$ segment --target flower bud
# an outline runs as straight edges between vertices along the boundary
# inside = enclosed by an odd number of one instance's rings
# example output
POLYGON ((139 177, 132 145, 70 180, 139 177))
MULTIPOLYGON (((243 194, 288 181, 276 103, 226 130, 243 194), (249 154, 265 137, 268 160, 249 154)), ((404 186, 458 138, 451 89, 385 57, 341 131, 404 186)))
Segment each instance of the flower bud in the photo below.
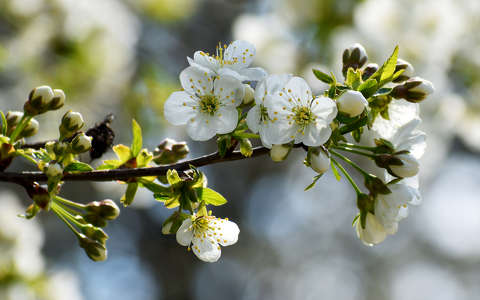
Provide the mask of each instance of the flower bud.
POLYGON ((27 192, 28 194, 35 204, 35 205, 44 210, 48 210, 50 205, 50 200, 51 200, 48 192, 46 189, 35 183, 32 187, 27 188, 27 192))
POLYGON ((419 163, 417 159, 410 154, 400 154, 395 156, 396 158, 401 160, 402 164, 403 165, 390 165, 389 167, 395 176, 403 178, 410 177, 412 177, 418 174, 419 170, 419 163))
POLYGON ((83 133, 81 133, 76 135, 73 139, 70 144, 70 148, 72 153, 77 154, 83 153, 89 150, 90 150, 91 146, 92 137, 87 136, 83 133))
POLYGON ((372 246, 381 243, 386 238, 387 234, 384 227, 377 218, 376 216, 369 212, 367 212, 366 219, 365 228, 362 228, 360 218, 357 220, 356 227, 357 236, 365 245, 372 246))
POLYGON ((365 64, 368 59, 368 57, 366 51, 362 45, 358 43, 355 43, 355 44, 348 48, 343 52, 343 66, 342 71, 345 76, 349 68, 353 68, 355 70, 360 68, 365 64))
POLYGON ((245 94, 244 92, 243 104, 247 104, 251 103, 254 99, 254 94, 255 92, 252 87, 248 84, 243 84, 244 86, 245 94))
POLYGON ((270 151, 270 155, 271 159, 275 162, 280 162, 286 159, 291 150, 292 146, 291 144, 285 144, 281 145, 272 145, 272 147, 270 151))
POLYGON ((32 118, 22 131, 19 136, 19 138, 23 138, 30 137, 34 135, 38 132, 39 128, 39 124, 38 121, 32 118))
POLYGON ((99 227, 106 227, 106 220, 112 220, 116 219, 119 215, 120 211, 119 207, 115 203, 115 202, 109 199, 107 199, 100 201, 94 201, 87 204, 86 211, 87 212, 84 218, 87 222, 99 227))
POLYGON ((101 244, 105 244, 106 240, 109 238, 107 234, 100 228, 93 226, 95 225, 89 224, 85 224, 85 225, 81 227, 81 230, 84 235, 89 238, 96 241, 100 242, 101 244))
POLYGON ((85 125, 84 124, 83 118, 81 114, 77 112, 68 111, 63 117, 59 129, 60 133, 63 138, 68 138, 72 136, 85 125))
POLYGON ((54 178, 59 177, 63 175, 63 168, 57 163, 53 161, 46 165, 44 169, 44 173, 50 178, 54 178))
POLYGON ((8 111, 5 117, 6 117, 7 124, 9 128, 15 127, 20 121, 24 114, 23 112, 17 111, 8 111))
POLYGON ((54 97, 54 93, 50 86, 40 86, 33 89, 30 93, 27 101, 24 106, 24 112, 30 116, 34 116, 43 113, 48 110, 48 106, 50 102, 54 97))
POLYGON ((55 89, 53 90, 54 96, 48 105, 48 109, 54 111, 52 110, 57 110, 64 106, 65 101, 66 97, 64 91, 60 89, 55 89))
POLYGON ((371 77, 379 68, 378 64, 374 63, 369 63, 365 68, 362 73, 362 78, 364 81, 371 77))
POLYGON ((401 70, 405 70, 404 71, 398 78, 393 81, 395 82, 402 82, 409 79, 409 78, 414 76, 415 71, 412 65, 408 62, 402 59, 398 59, 397 62, 395 70, 395 73, 401 70))
POLYGON ((174 163, 180 160, 185 158, 189 152, 189 148, 185 142, 178 142, 172 139, 167 138, 161 142, 154 151, 154 156, 153 161, 157 164, 161 165, 174 163))
POLYGON ((307 161, 308 166, 309 166, 315 171, 320 174, 322 174, 326 172, 330 167, 330 158, 323 148, 324 147, 319 147, 315 148, 311 147, 308 152, 306 161, 307 161))
POLYGON ((55 155, 60 156, 64 155, 67 152, 68 148, 68 144, 64 142, 54 142, 52 149, 55 154, 55 155))
POLYGON ((408 80, 401 85, 396 86, 390 93, 391 96, 397 99, 402 98, 410 102, 415 103, 421 102, 423 100, 430 94, 434 93, 434 88, 433 84, 429 81, 418 77, 413 77, 408 80))
POLYGON ((107 257, 107 250, 105 246, 101 243, 92 239, 88 238, 87 236, 83 234, 79 234, 78 238, 80 247, 83 248, 88 257, 94 261, 102 261, 106 259, 107 257))
POLYGON ((361 93, 357 91, 348 90, 340 96, 337 100, 338 109, 342 112, 347 114, 351 117, 355 117, 361 114, 365 109, 368 105, 368 101, 365 98, 361 93))

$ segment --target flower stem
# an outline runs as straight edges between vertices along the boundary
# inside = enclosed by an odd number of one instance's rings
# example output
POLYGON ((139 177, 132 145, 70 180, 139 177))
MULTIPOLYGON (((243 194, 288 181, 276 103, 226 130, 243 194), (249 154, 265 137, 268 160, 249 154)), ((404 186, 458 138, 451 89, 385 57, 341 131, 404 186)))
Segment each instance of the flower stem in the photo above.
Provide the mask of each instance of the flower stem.
POLYGON ((20 121, 13 132, 12 133, 10 137, 12 143, 15 142, 17 137, 23 130, 28 124, 33 117, 31 116, 29 116, 23 115, 20 121))
POLYGON ((365 171, 359 166, 355 163, 346 157, 339 153, 334 150, 331 149, 328 151, 343 160, 349 164, 363 175, 367 177, 370 177, 371 175, 365 171))
POLYGON ((359 145, 351 143, 341 143, 337 145, 341 147, 353 148, 365 150, 370 151, 375 151, 377 147, 372 147, 359 145))
POLYGON ((358 186, 350 175, 341 164, 337 162, 334 158, 331 158, 332 161, 338 169, 340 169, 342 173, 346 176, 347 179, 350 183, 354 189, 357 195, 357 196, 361 194, 361 191, 358 186))
POLYGON ((331 148, 333 148, 344 151, 360 155, 371 158, 375 158, 375 155, 367 153, 353 149, 347 147, 339 146, 334 146, 331 148))
POLYGON ((61 198, 63 197, 56 196, 55 199, 56 200, 65 204, 68 205, 72 206, 79 209, 85 209, 86 205, 74 202, 67 199, 61 198))
POLYGON ((54 212, 69 228, 78 238, 80 235, 80 234, 75 228, 72 224, 70 224, 66 218, 65 219, 64 213, 57 203, 53 202, 52 203, 51 207, 54 212))

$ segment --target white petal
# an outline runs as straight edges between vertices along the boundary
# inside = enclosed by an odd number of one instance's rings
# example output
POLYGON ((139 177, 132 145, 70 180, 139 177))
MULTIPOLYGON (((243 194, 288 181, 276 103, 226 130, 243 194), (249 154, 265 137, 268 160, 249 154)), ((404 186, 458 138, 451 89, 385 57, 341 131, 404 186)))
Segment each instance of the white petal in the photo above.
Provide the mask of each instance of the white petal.
POLYGON ((216 125, 216 132, 220 134, 224 134, 232 132, 236 127, 237 126, 238 118, 238 114, 237 110, 233 107, 227 107, 229 106, 225 107, 221 107, 218 111, 214 118, 214 121, 216 125))
POLYGON ((193 230, 191 230, 192 222, 190 218, 188 218, 184 220, 182 224, 179 228, 176 234, 176 239, 179 244, 183 246, 188 246, 191 244, 193 236, 193 230))
POLYGON ((286 93, 287 97, 296 100, 304 106, 309 106, 310 102, 313 97, 310 88, 304 79, 299 77, 293 77, 286 83, 284 91, 286 93))
POLYGON ((265 106, 269 109, 267 111, 269 116, 273 121, 276 118, 283 119, 287 120, 286 117, 292 114, 292 109, 296 106, 300 104, 292 98, 288 98, 287 94, 283 92, 280 92, 276 95, 267 95, 265 102, 265 106))
POLYGON ((259 131, 261 119, 261 114, 260 105, 256 105, 250 109, 247 115, 246 120, 247 125, 250 130, 254 133, 258 133, 259 131))
POLYGON ((249 66, 252 62, 254 58, 256 50, 254 46, 250 43, 242 40, 238 40, 231 43, 227 48, 224 53, 224 60, 232 62, 232 67, 238 69, 245 68, 249 66))
POLYGON ((188 121, 187 126, 187 132, 190 137, 194 140, 199 141, 205 141, 210 139, 215 136, 216 132, 217 132, 216 127, 216 123, 214 118, 208 115, 202 113, 198 113, 196 117, 188 121))
POLYGON ((263 69, 258 67, 255 68, 247 68, 239 70, 238 73, 244 78, 246 78, 242 80, 255 81, 259 81, 266 77, 267 76, 267 72, 263 69))
POLYGON ((302 141, 305 145, 314 147, 315 146, 319 146, 325 143, 330 137, 332 132, 330 126, 326 125, 321 122, 317 122, 317 124, 313 124, 309 125, 305 128, 304 134, 302 134, 302 141))
POLYGON ((324 96, 319 96, 321 97, 316 97, 312 102, 311 109, 317 118, 319 118, 323 120, 328 124, 330 124, 336 116, 338 111, 335 102, 329 98, 324 96))
POLYGON ((216 262, 220 258, 221 254, 220 247, 216 241, 211 237, 206 236, 205 238, 201 237, 202 238, 194 238, 193 241, 192 249, 196 256, 201 260, 207 262, 216 262))
POLYGON ((360 220, 357 221, 356 227, 357 235, 366 245, 370 246, 381 243, 385 239, 387 235, 383 226, 372 213, 368 213, 366 219, 365 229, 361 227, 360 220))
POLYGON ((236 223, 227 220, 223 220, 217 217, 216 221, 217 225, 214 225, 215 230, 213 231, 216 233, 215 238, 216 236, 216 241, 222 245, 223 246, 227 246, 235 244, 238 240, 238 236, 240 231, 236 223))
POLYGON ((288 81, 293 77, 289 74, 282 74, 280 75, 274 74, 270 75, 260 82, 257 85, 255 92, 255 100, 257 104, 265 103, 266 95, 272 95, 276 94, 282 90, 285 86, 288 81))
POLYGON ((198 100, 196 96, 192 96, 187 93, 183 91, 179 91, 171 94, 164 104, 164 115, 168 122, 174 125, 182 125, 186 124, 189 120, 197 115, 197 111, 192 108, 197 106, 198 100))
POLYGON ((214 58, 208 55, 202 51, 196 51, 194 54, 194 58, 193 62, 199 65, 204 67, 215 71, 218 69, 219 65, 218 61, 214 58))
POLYGON ((243 81, 247 80, 247 78, 239 73, 238 71, 231 68, 227 66, 228 67, 221 67, 217 72, 218 75, 221 76, 229 76, 237 79, 238 80, 243 82, 243 81))
POLYGON ((183 70, 180 74, 180 81, 182 86, 186 92, 192 95, 198 94, 199 95, 209 94, 212 92, 213 84, 211 77, 209 76, 209 72, 205 68, 194 66, 190 66, 183 70))
POLYGON ((237 79, 231 76, 220 76, 220 78, 216 79, 214 83, 214 93, 219 99, 220 103, 224 104, 224 105, 237 107, 242 103, 244 95, 244 88, 241 82, 237 79))

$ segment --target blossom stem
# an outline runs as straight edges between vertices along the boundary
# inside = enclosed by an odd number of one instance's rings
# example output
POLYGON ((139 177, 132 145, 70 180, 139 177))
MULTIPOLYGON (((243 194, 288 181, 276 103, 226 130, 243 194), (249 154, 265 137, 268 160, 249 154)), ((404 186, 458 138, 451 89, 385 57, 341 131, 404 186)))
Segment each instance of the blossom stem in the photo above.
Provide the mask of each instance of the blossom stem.
POLYGON ((56 200, 63 203, 74 207, 80 209, 85 209, 86 205, 74 202, 67 199, 65 199, 59 196, 56 196, 55 199, 56 200))
POLYGON ((354 189, 357 195, 357 196, 361 194, 361 191, 358 186, 350 175, 343 166, 339 163, 333 158, 331 158, 332 161, 339 170, 343 173, 354 189))
POLYGON ((75 228, 64 216, 62 210, 59 210, 60 207, 54 202, 53 201, 51 207, 54 212, 69 228, 78 238, 80 235, 80 234, 75 228))
POLYGON ((346 148, 353 148, 365 150, 370 151, 375 151, 377 147, 372 147, 359 145, 351 143, 339 143, 338 146, 346 148))
POLYGON ((371 175, 365 171, 359 166, 355 163, 346 157, 339 153, 334 150, 330 149, 329 152, 338 157, 349 164, 359 172, 366 177, 370 177, 371 175))
POLYGON ((347 147, 339 146, 333 146, 333 148, 344 151, 360 155, 368 157, 373 159, 374 157, 375 159, 375 155, 367 153, 353 149, 347 147))

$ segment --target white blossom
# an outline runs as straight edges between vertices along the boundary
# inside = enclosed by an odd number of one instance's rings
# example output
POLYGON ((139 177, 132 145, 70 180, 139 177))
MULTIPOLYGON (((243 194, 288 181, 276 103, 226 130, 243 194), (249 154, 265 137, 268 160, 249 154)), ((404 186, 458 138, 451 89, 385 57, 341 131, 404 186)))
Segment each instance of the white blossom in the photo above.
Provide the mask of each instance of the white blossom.
POLYGON ((271 145, 270 156, 273 162, 279 162, 284 161, 290 152, 292 148, 291 145, 285 144, 287 145, 281 144, 279 144, 275 145, 271 145))
POLYGON ((410 154, 400 154, 395 156, 396 158, 400 159, 403 164, 401 165, 391 165, 389 166, 392 171, 396 176, 404 178, 408 177, 412 177, 418 174, 419 170, 419 163, 417 159, 410 154))
POLYGON ((52 99, 54 96, 54 92, 51 88, 50 86, 40 86, 33 89, 30 94, 29 97, 30 100, 33 100, 37 98, 41 98, 41 102, 44 104, 48 104, 52 99))
POLYGON ((355 117, 361 114, 365 109, 368 105, 368 102, 363 95, 363 94, 357 91, 348 90, 340 96, 337 100, 338 109, 342 112, 347 114, 351 117, 355 117))
POLYGON ((228 45, 220 45, 216 47, 216 54, 211 55, 202 51, 196 51, 192 60, 189 56, 188 61, 191 66, 199 66, 208 70, 207 72, 212 75, 230 75, 242 81, 257 81, 262 79, 266 76, 266 72, 261 68, 250 68, 249 66, 253 61, 256 51, 255 47, 251 43, 241 40, 237 40, 228 45))
POLYGON ((228 75, 222 75, 212 78, 204 68, 194 66, 190 66, 181 72, 180 77, 181 84, 184 90, 172 93, 166 101, 164 108, 164 113, 167 120, 174 125, 187 125, 187 132, 193 140, 201 141, 205 141, 211 138, 217 134, 224 134, 232 132, 236 127, 238 119, 238 114, 236 108, 242 103, 244 95, 244 88, 240 80, 228 75))
POLYGON ((408 77, 412 77, 415 75, 415 71, 413 66, 409 62, 402 59, 398 59, 397 62, 397 67, 400 67, 405 71, 400 75, 408 77))
POLYGON ((280 91, 265 100, 268 102, 266 106, 270 108, 269 115, 270 119, 275 123, 274 130, 277 132, 273 136, 272 144, 283 144, 293 141, 296 143, 302 143, 308 146, 317 146, 321 145, 327 141, 331 134, 330 124, 336 116, 337 112, 337 108, 335 102, 329 98, 324 96, 314 97, 310 89, 305 80, 299 77, 292 77, 280 91))
POLYGON ((316 150, 318 151, 309 151, 307 158, 308 162, 309 163, 311 168, 318 173, 321 174, 325 173, 330 167, 330 157, 321 149, 316 150))
POLYGON ((268 148, 272 148, 272 141, 277 140, 275 135, 277 131, 273 122, 269 115, 270 108, 266 99, 282 90, 282 89, 292 77, 291 75, 283 74, 281 75, 270 75, 260 82, 256 87, 254 96, 255 102, 255 106, 250 109, 247 116, 246 121, 249 128, 253 133, 259 133, 263 145, 268 148))
POLYGON ((220 245, 225 246, 229 246, 235 244, 238 239, 238 235, 240 231, 237 225, 227 219, 223 219, 212 216, 193 216, 183 221, 177 232, 176 237, 178 243, 183 246, 191 247, 195 255, 201 260, 207 262, 215 262, 221 257, 221 250, 220 245))
POLYGON ((360 218, 357 219, 356 225, 356 229, 357 237, 365 244, 369 246, 374 246, 372 245, 378 244, 385 240, 387 234, 385 229, 376 216, 368 212, 366 218, 365 228, 362 228, 360 218))

